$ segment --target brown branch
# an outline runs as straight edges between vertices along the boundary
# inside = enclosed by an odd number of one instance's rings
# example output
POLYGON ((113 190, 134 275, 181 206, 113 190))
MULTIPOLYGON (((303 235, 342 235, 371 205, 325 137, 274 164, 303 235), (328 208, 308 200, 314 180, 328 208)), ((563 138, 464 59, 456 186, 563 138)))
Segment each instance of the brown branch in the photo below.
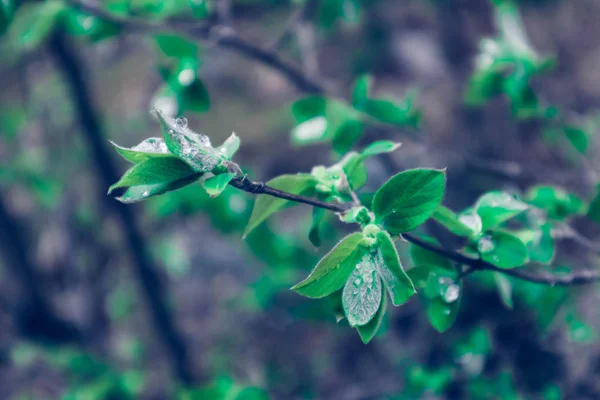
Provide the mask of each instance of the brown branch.
POLYGON ((195 22, 169 19, 159 22, 153 22, 131 17, 122 17, 105 10, 94 2, 87 1, 83 2, 70 1, 71 6, 84 12, 120 26, 125 30, 135 32, 146 32, 157 33, 167 31, 173 32, 194 40, 201 40, 225 49, 230 49, 242 55, 255 60, 283 75, 290 82, 302 91, 315 94, 323 93, 325 91, 322 84, 305 76, 299 69, 285 61, 274 51, 262 48, 247 41, 239 36, 230 28, 213 21, 195 22))
POLYGON ((252 181, 246 176, 240 178, 236 178, 230 182, 230 185, 243 191, 253 194, 263 194, 279 198, 306 204, 317 207, 340 213, 346 211, 352 207, 352 203, 331 203, 325 202, 309 197, 293 194, 276 189, 266 185, 265 183, 252 181))
MULTIPOLYGON (((322 84, 309 78, 295 67, 287 63, 274 51, 261 48, 242 39, 230 29, 225 29, 219 24, 212 22, 207 22, 201 26, 185 24, 180 21, 172 21, 168 20, 156 23, 117 16, 90 3, 72 3, 72 5, 88 13, 117 24, 126 29, 133 31, 156 32, 166 29, 194 39, 214 42, 217 46, 234 50, 275 70, 283 75, 300 90, 310 93, 325 93, 326 89, 322 84)), ((555 285, 569 285, 589 283, 600 280, 600 272, 590 271, 584 271, 562 276, 533 274, 525 271, 512 269, 503 269, 478 259, 471 258, 454 251, 431 245, 410 234, 403 234, 404 238, 414 244, 478 270, 490 270, 500 272, 520 279, 542 284, 555 285)), ((245 177, 233 179, 231 185, 241 190, 255 194, 263 194, 311 205, 337 212, 344 212, 350 208, 352 204, 328 203, 304 196, 295 195, 272 188, 261 182, 254 182, 245 177)))
POLYGON ((123 230, 132 261, 134 272, 139 282, 157 333, 167 350, 178 378, 188 386, 197 382, 189 357, 189 352, 185 343, 177 328, 165 299, 165 291, 162 285, 158 271, 148 253, 143 235, 138 229, 131 209, 104 195, 105 189, 118 179, 117 169, 112 159, 102 132, 100 118, 93 104, 93 96, 84 75, 83 67, 77 53, 61 35, 57 33, 52 36, 50 46, 57 65, 73 98, 76 113, 81 126, 81 133, 88 146, 100 179, 102 197, 106 199, 106 205, 116 216, 123 230))
MULTIPOLYGON (((566 286, 584 284, 600 281, 600 271, 585 270, 566 275, 538 274, 516 269, 503 269, 480 259, 467 256, 456 251, 443 248, 425 241, 409 233, 403 233, 402 237, 409 242, 422 248, 447 258, 459 264, 469 266, 471 271, 495 271, 526 281, 553 286, 566 286)), ((263 183, 249 180, 246 176, 242 178, 235 178, 230 184, 234 187, 252 194, 263 194, 310 205, 340 213, 347 211, 352 207, 352 203, 333 203, 323 202, 313 198, 289 193, 270 187, 263 183)))

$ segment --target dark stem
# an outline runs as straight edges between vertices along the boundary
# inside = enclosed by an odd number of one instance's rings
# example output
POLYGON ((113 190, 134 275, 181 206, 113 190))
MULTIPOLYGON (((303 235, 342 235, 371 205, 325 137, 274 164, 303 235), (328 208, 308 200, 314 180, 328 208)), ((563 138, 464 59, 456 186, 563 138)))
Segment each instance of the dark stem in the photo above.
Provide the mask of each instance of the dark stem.
POLYGON ((19 327, 25 335, 35 338, 55 342, 62 342, 77 341, 81 339, 79 330, 72 324, 64 320, 58 315, 45 295, 42 286, 43 280, 40 276, 37 269, 28 256, 31 252, 28 246, 29 241, 26 237, 17 220, 11 214, 0 197, 0 242, 6 255, 6 266, 18 280, 22 295, 14 304, 18 304, 17 321, 19 327))
MULTIPOLYGON (((517 269, 503 269, 480 259, 467 256, 453 250, 448 250, 423 240, 412 234, 405 233, 401 236, 409 242, 422 248, 447 258, 459 264, 471 267, 464 276, 476 271, 492 271, 499 272, 512 277, 530 282, 554 286, 566 286, 584 284, 600 281, 600 271, 594 271, 584 270, 567 275, 541 274, 533 273, 517 269)), ((261 182, 252 181, 245 176, 241 178, 235 178, 230 184, 239 189, 254 194, 263 194, 306 204, 340 213, 346 211, 352 207, 352 203, 331 203, 323 202, 313 198, 289 193, 272 188, 261 182)))
POLYGON ((229 27, 208 21, 202 24, 170 20, 165 20, 157 23, 135 18, 121 17, 106 11, 94 2, 87 1, 83 2, 70 1, 71 6, 109 22, 116 24, 129 31, 148 32, 159 32, 170 31, 187 37, 194 40, 201 40, 226 49, 230 49, 249 58, 256 60, 285 76, 287 80, 296 86, 299 90, 310 93, 317 94, 325 92, 324 88, 320 83, 305 76, 299 69, 283 60, 275 51, 264 49, 249 42, 239 36, 229 27))
POLYGON ((345 212, 353 206, 349 203, 331 203, 325 202, 309 197, 289 193, 268 186, 264 183, 260 182, 254 182, 245 176, 240 178, 236 178, 230 182, 230 185, 238 189, 254 194, 264 194, 279 198, 306 204, 336 212, 345 212))
POLYGON ((75 108, 81 127, 81 132, 88 145, 100 178, 100 191, 106 205, 116 216, 124 232, 136 276, 139 282, 157 333, 167 350, 178 378, 188 386, 196 382, 191 364, 188 358, 188 351, 182 337, 177 330, 166 301, 165 291, 162 285, 157 270, 148 254, 144 238, 137 228, 134 216, 130 208, 105 195, 105 188, 118 180, 118 174, 103 136, 99 116, 93 105, 93 96, 84 75, 84 69, 75 51, 61 34, 54 34, 51 40, 51 48, 57 64, 73 97, 75 108))

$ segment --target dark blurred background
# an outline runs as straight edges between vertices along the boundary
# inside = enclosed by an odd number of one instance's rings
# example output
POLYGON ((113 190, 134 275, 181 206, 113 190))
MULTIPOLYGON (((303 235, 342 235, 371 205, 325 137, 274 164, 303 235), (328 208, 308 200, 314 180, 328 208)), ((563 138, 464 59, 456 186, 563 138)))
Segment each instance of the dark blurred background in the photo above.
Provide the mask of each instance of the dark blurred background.
MULTIPOLYGON (((315 249, 306 238, 310 225, 310 208, 302 206, 277 214, 243 241, 241 236, 255 199, 230 187, 220 197, 210 200, 198 184, 133 205, 122 205, 105 193, 128 166, 110 147, 109 139, 128 148, 161 131, 149 112, 154 107, 187 117, 190 126, 218 144, 235 131, 243 144, 234 159, 259 181, 285 173, 308 172, 315 165, 329 165, 337 161, 328 144, 295 146, 289 138, 295 124, 290 105, 308 94, 278 69, 220 40, 231 31, 247 42, 272 52, 338 97, 349 98, 354 80, 363 73, 372 75, 375 95, 400 101, 412 88, 418 91, 414 105, 421 115, 418 128, 371 129, 363 133, 356 147, 384 137, 404 144, 388 158, 368 160, 371 190, 399 170, 416 167, 449 168, 445 205, 462 210, 486 190, 524 191, 536 184, 552 184, 588 200, 594 195, 599 160, 594 141, 600 93, 600 3, 595 0, 518 1, 525 34, 538 55, 555 57, 555 66, 527 81, 539 101, 561 110, 561 118, 585 127, 586 152, 579 152, 551 135, 555 120, 516 117, 512 101, 502 94, 470 107, 464 96, 475 72, 482 39, 500 34, 492 3, 480 0, 330 0, 314 1, 234 0, 196 1, 169 9, 169 2, 127 1, 131 18, 156 25, 150 29, 107 22, 80 9, 77 2, 48 1, 43 12, 34 9, 44 2, 5 2, 5 30, 0 43, 0 399, 262 399, 546 399, 600 399, 599 293, 597 285, 558 288, 515 282, 515 308, 509 311, 484 277, 467 280, 456 326, 440 335, 428 323, 418 299, 390 311, 382 333, 367 346, 345 322, 337 324, 329 303, 303 298, 287 289, 308 273, 323 252, 340 238, 344 230, 332 215, 327 224, 323 248, 315 249), (174 58, 191 51, 190 69, 200 84, 184 99, 165 83, 177 68, 174 58), (166 20, 176 27, 216 25, 190 50, 177 49, 178 43, 158 40, 156 34, 172 34, 166 20)), ((556 266, 597 267, 598 251, 593 242, 600 230, 593 222, 577 219, 572 223, 588 242, 569 237, 559 242, 556 266)), ((408 246, 400 244, 400 256, 409 265, 408 246)), ((113 2, 91 2, 110 11, 113 2)), ((443 237, 438 226, 426 226, 443 237)))

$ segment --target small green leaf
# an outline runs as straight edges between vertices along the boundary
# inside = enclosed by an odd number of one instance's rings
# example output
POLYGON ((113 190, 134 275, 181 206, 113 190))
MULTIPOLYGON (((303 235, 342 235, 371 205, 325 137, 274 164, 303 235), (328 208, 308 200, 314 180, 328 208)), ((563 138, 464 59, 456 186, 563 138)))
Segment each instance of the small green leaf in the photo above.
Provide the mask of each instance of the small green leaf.
POLYGON ((382 323, 385 316, 387 305, 387 299, 384 295, 376 314, 370 322, 365 325, 356 327, 360 336, 360 337, 364 344, 368 344, 376 334, 380 327, 382 323))
POLYGON ((208 90, 203 82, 197 77, 190 83, 184 86, 181 82, 185 82, 185 74, 191 69, 187 68, 179 72, 178 77, 178 82, 181 86, 180 91, 180 95, 182 106, 182 110, 187 110, 200 113, 205 112, 210 109, 210 96, 208 90))
POLYGON ((362 122, 357 120, 348 119, 348 120, 342 123, 335 131, 332 141, 332 147, 336 153, 342 155, 347 153, 362 134, 364 126, 362 122))
POLYGON ((528 203, 547 212, 548 218, 558 220, 563 220, 571 216, 582 213, 585 209, 585 205, 581 199, 574 195, 569 193, 558 187, 546 186, 536 186, 527 191, 525 198, 528 203))
POLYGON ((342 159, 339 163, 342 167, 347 178, 347 180, 351 188, 356 191, 366 184, 368 178, 367 171, 364 163, 361 158, 361 154, 354 152, 349 152, 342 159))
POLYGON ((378 141, 372 143, 365 148, 361 153, 362 158, 363 160, 369 157, 377 155, 394 151, 401 146, 401 143, 396 143, 391 141, 384 140, 378 141))
POLYGON ((512 285, 510 281, 504 274, 497 272, 493 272, 493 274, 496 284, 497 289, 503 304, 509 309, 513 309, 512 289, 512 285))
POLYGON ((186 185, 197 179, 200 175, 190 168, 186 163, 174 156, 169 157, 151 158, 135 165, 125 173, 119 181, 111 186, 108 193, 112 193, 116 189, 122 187, 130 187, 123 196, 117 199, 123 202, 128 203, 145 199, 151 196, 162 194, 168 191, 177 189, 186 185))
POLYGON ((311 227, 309 233, 309 239, 312 244, 316 247, 320 247, 321 243, 320 232, 320 224, 325 212, 324 208, 314 207, 313 209, 311 227))
POLYGON ((13 0, 4 0, 0 2, 0 36, 5 32, 12 20, 14 12, 13 0))
POLYGON ((588 209, 587 216, 592 220, 600 223, 600 184, 599 184, 596 189, 596 195, 591 201, 588 209))
POLYGON ((197 172, 210 172, 221 163, 224 157, 213 148, 208 137, 204 135, 195 133, 187 127, 187 120, 183 118, 174 119, 166 116, 159 110, 153 110, 160 121, 164 137, 168 150, 191 166, 197 172))
POLYGON ((460 299, 451 303, 446 302, 442 298, 438 297, 430 301, 427 307, 427 315, 431 324, 438 332, 442 333, 449 329, 455 321, 459 309, 460 299))
POLYGON ((451 210, 442 205, 440 205, 434 212, 432 218, 442 225, 451 232, 459 236, 469 237, 470 236, 477 233, 468 225, 461 222, 458 215, 451 210))
POLYGON ((494 231, 478 240, 478 250, 483 260, 501 268, 513 268, 523 265, 527 260, 527 248, 519 238, 507 232, 501 231, 494 231))
POLYGON ((297 101, 292 105, 292 113, 294 117, 298 123, 302 123, 318 116, 323 116, 325 113, 327 105, 327 99, 321 96, 309 96, 311 97, 304 98, 297 101))
POLYGON ((528 206, 513 195, 503 192, 488 192, 479 199, 475 207, 477 214, 481 217, 482 225, 482 230, 486 230, 495 227, 513 217, 526 210, 528 206))
POLYGON ((197 58, 198 46, 194 43, 178 35, 168 34, 160 34, 155 36, 155 39, 158 47, 167 57, 182 58, 197 58))
POLYGON ((565 135, 573 147, 579 152, 583 154, 587 152, 589 145, 589 136, 587 132, 583 129, 575 126, 565 126, 564 131, 565 135))
POLYGON ((38 48, 48 37, 56 26, 57 21, 66 8, 64 2, 59 0, 48 0, 43 2, 27 3, 18 8, 13 22, 10 27, 9 34, 12 40, 26 50, 32 50, 38 48))
POLYGON ((219 152, 223 154, 230 161, 239 148, 240 144, 240 140, 238 136, 233 132, 228 139, 226 139, 224 143, 220 146, 215 149, 219 152))
POLYGON ((375 141, 368 146, 360 153, 352 152, 347 154, 339 163, 346 174, 348 182, 353 190, 358 190, 367 182, 367 171, 364 162, 367 158, 384 153, 390 152, 395 150, 402 144, 389 141, 375 141))
POLYGON ((445 188, 445 171, 429 169, 414 169, 399 173, 386 182, 377 192, 373 200, 373 211, 377 218, 390 233, 395 234, 411 231, 426 221, 441 203, 445 188))
POLYGON ((145 161, 150 158, 159 157, 173 157, 173 155, 169 152, 163 138, 148 138, 132 148, 124 148, 111 141, 110 142, 121 156, 128 161, 135 164, 145 161))
MULTIPOLYGON (((279 190, 298 195, 304 195, 309 196, 314 194, 317 181, 311 174, 297 174, 295 175, 283 175, 270 180, 267 185, 279 190)), ((274 213, 282 209, 291 203, 289 200, 282 199, 266 195, 259 195, 256 200, 250 219, 244 233, 244 237, 248 235, 252 230, 274 213)))
POLYGON ((343 287, 352 272, 362 260, 366 256, 359 246, 364 239, 364 234, 357 232, 347 236, 343 239, 328 253, 322 258, 306 279, 292 287, 291 289, 304 296, 311 298, 321 298, 327 296, 343 287))
POLYGON ((215 197, 219 195, 226 188, 229 183, 236 175, 235 173, 225 173, 219 174, 214 176, 207 179, 203 182, 203 186, 210 197, 215 197))
POLYGON ((546 264, 550 264, 554 258, 555 252, 555 242, 552 233, 552 224, 546 223, 540 227, 540 228, 535 234, 533 240, 527 242, 528 256, 530 261, 546 264))
POLYGON ((344 310, 349 323, 353 327, 366 325, 372 320, 380 306, 382 299, 382 282, 376 270, 376 265, 371 254, 363 256, 363 257, 358 265, 353 270, 344 287, 342 294, 342 298, 344 310))
POLYGON ((388 291, 394 305, 399 306, 408 301, 416 292, 412 282, 405 272, 401 264, 396 248, 390 235, 385 231, 379 231, 376 235, 379 246, 375 261, 377 271, 388 291))
POLYGON ((363 108, 367 102, 369 97, 369 93, 372 82, 371 76, 365 75, 359 77, 355 83, 352 95, 352 104, 355 108, 359 109, 363 108))

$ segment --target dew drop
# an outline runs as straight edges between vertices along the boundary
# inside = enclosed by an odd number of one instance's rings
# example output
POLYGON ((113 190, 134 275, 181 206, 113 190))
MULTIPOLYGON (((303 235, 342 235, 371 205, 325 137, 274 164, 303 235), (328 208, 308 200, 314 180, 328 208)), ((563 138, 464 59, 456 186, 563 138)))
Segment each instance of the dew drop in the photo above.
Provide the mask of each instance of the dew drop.
POLYGON ((491 236, 489 235, 480 239, 478 243, 478 248, 481 253, 488 253, 493 251, 495 247, 491 236))
POLYGON ((450 284, 452 285, 448 286, 443 296, 443 300, 447 303, 452 303, 456 301, 459 297, 460 292, 460 288, 459 286, 455 284, 450 284))
POLYGON ((187 119, 184 117, 177 117, 175 121, 180 127, 185 128, 187 127, 188 123, 187 119))
POLYGON ((149 191, 147 190, 145 190, 142 195, 143 197, 147 197, 149 195, 149 191))
POLYGON ((360 278, 356 278, 354 282, 355 285, 358 286, 362 283, 362 280, 360 278))

